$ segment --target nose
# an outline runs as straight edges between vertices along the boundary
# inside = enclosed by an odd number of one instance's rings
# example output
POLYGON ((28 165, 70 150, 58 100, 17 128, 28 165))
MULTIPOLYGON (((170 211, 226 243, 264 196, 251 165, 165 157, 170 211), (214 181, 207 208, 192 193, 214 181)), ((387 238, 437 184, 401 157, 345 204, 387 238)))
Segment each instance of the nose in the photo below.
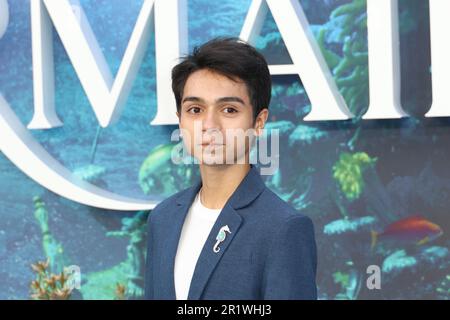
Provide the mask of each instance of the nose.
POLYGON ((202 130, 203 132, 207 132, 217 130, 219 130, 219 121, 217 118, 216 112, 213 111, 215 110, 210 110, 210 109, 205 112, 205 115, 202 120, 202 130))

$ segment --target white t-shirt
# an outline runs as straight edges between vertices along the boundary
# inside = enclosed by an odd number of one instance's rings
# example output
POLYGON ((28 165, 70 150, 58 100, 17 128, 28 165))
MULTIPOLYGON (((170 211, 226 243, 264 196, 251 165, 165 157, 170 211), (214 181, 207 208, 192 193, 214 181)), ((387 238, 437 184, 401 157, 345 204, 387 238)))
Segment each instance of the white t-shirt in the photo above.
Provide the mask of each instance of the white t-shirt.
POLYGON ((176 300, 186 300, 188 296, 191 281, 198 258, 215 222, 222 209, 211 209, 204 206, 201 202, 199 192, 193 202, 185 219, 180 238, 175 259, 174 275, 176 296, 176 300))

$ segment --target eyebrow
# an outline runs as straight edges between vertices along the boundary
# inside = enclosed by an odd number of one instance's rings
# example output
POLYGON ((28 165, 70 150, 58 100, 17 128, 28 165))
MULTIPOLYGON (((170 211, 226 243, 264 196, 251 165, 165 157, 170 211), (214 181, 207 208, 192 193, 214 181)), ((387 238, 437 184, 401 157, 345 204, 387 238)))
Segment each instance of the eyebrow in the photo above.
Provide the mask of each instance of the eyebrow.
MULTIPOLYGON (((216 104, 226 102, 235 102, 245 105, 245 102, 240 98, 236 96, 229 96, 227 97, 222 97, 216 100, 215 102, 216 104)), ((187 96, 189 97, 185 97, 182 101, 182 103, 187 102, 196 102, 205 103, 205 100, 199 97, 191 96, 187 96)))

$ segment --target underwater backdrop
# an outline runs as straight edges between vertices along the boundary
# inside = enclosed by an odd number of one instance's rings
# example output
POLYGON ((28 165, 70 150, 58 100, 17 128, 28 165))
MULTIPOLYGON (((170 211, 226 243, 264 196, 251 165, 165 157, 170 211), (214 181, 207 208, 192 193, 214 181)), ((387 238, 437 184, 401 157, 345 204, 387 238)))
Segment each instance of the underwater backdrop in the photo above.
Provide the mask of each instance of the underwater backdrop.
MULTIPOLYGON (((265 177, 268 186, 298 210, 310 216, 315 224, 319 260, 317 282, 320 299, 450 299, 449 217, 450 199, 450 118, 424 118, 431 105, 431 80, 428 0, 399 0, 401 60, 402 106, 411 117, 398 120, 360 120, 369 103, 368 84, 366 0, 299 0, 340 90, 351 110, 357 117, 349 121, 306 122, 301 119, 311 110, 309 101, 298 76, 275 76, 268 128, 280 128, 280 170, 274 175, 265 177), (381 290, 370 290, 366 285, 369 265, 379 265, 381 273, 381 290)), ((80 266, 82 287, 71 294, 72 299, 139 299, 142 295, 147 212, 120 212, 96 209, 67 200, 43 188, 25 175, 0 152, 0 299, 22 299, 66 296, 54 286, 51 292, 38 291, 46 276, 54 283, 65 279, 51 277, 71 265, 80 266)), ((153 37, 120 120, 108 128, 100 128, 56 31, 54 37, 57 112, 64 126, 48 130, 31 130, 32 135, 59 161, 78 176, 105 189, 136 198, 158 201, 190 185, 199 174, 194 166, 174 166, 170 160, 172 126, 149 126, 156 112, 154 46, 153 37)), ((0 40, 0 91, 23 123, 28 124, 33 114, 30 13, 30 0, 9 0, 10 20, 5 34, 0 40)), ((80 0, 111 69, 116 74, 143 0, 80 0)), ((189 49, 215 36, 239 36, 251 0, 188 0, 189 49)), ((257 45, 271 64, 284 64, 292 62, 269 12, 257 45)))

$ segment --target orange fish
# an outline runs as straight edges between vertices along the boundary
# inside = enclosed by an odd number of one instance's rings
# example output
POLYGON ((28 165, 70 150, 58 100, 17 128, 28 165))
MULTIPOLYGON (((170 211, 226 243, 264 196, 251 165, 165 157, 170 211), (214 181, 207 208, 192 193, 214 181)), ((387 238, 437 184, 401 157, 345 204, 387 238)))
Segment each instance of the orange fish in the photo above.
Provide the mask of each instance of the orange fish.
POLYGON ((389 240, 395 243, 416 243, 418 246, 432 241, 442 235, 443 231, 440 226, 420 216, 412 216, 397 221, 387 226, 383 232, 379 233, 372 231, 371 236, 372 242, 370 247, 374 248, 378 240, 389 240))

